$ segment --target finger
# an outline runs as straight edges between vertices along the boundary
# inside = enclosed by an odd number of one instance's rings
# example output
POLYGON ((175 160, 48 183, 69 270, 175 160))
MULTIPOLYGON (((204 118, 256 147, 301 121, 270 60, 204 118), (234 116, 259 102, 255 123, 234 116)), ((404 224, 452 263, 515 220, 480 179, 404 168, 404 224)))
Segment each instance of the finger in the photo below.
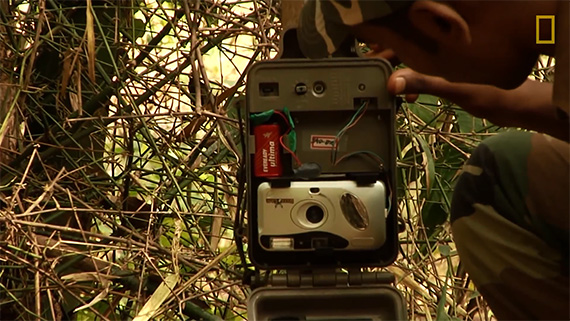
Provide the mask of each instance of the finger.
POLYGON ((420 94, 406 94, 405 97, 406 102, 412 103, 416 101, 418 99, 419 95, 420 94))
POLYGON ((366 56, 371 57, 389 59, 393 58, 396 56, 393 50, 389 49, 383 50, 376 50, 372 48, 371 47, 372 50, 365 54, 366 56))
POLYGON ((363 55, 367 56, 365 57, 374 58, 380 58, 388 60, 392 65, 392 66, 396 66, 400 64, 400 62, 396 55, 396 53, 391 49, 387 49, 381 51, 373 50, 363 55))
POLYGON ((394 95, 405 95, 406 101, 414 101, 418 94, 428 94, 447 99, 467 109, 472 108, 481 108, 480 106, 491 103, 497 99, 499 89, 493 86, 485 85, 462 83, 452 83, 440 77, 430 76, 418 73, 406 67, 395 72, 389 77, 387 87, 389 92, 394 95))
POLYGON ((367 43, 367 46, 374 52, 381 52, 385 50, 387 48, 385 48, 380 45, 376 43, 367 43))
MULTIPOLYGON (((438 96, 445 96, 451 94, 455 95, 458 88, 458 84, 453 84, 440 77, 430 76, 418 73, 409 68, 401 69, 393 73, 388 80, 388 89, 393 95, 408 94, 430 94, 438 96)), ((413 99, 413 96, 408 97, 413 99)))

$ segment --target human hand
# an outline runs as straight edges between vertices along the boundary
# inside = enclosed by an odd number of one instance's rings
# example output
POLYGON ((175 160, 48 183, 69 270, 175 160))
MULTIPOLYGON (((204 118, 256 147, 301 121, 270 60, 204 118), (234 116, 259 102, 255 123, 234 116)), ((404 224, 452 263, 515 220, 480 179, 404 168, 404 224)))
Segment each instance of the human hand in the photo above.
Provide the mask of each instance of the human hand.
POLYGON ((440 77, 431 76, 419 73, 409 68, 406 68, 395 71, 388 80, 387 88, 390 93, 394 95, 404 95, 407 102, 413 102, 418 98, 419 94, 428 94, 446 99, 453 102, 461 107, 471 114, 477 117, 486 118, 492 121, 496 121, 503 122, 499 115, 504 113, 512 107, 506 106, 507 102, 505 98, 509 95, 509 91, 488 85, 450 82, 440 77))
POLYGON ((543 83, 535 81, 529 79, 517 88, 510 90, 506 90, 488 85, 449 82, 443 78, 422 74, 408 68, 395 71, 388 79, 387 90, 394 95, 404 95, 407 102, 413 102, 417 99, 419 94, 428 94, 443 98, 453 102, 474 116, 487 119, 496 125, 508 127, 518 127, 542 132, 567 141, 569 140, 569 125, 568 120, 560 116, 559 108, 552 104, 552 83, 543 83))
MULTIPOLYGON (((497 110, 499 99, 506 91, 492 86, 475 84, 459 83, 452 83, 440 77, 431 76, 419 73, 409 68, 396 70, 389 78, 387 87, 390 93, 394 95, 404 95, 407 102, 413 102, 418 98, 419 94, 428 94, 443 98, 452 101, 463 108, 474 116, 488 119, 493 117, 497 110)), ((394 66, 401 64, 394 51, 390 49, 386 49, 377 44, 367 44, 372 50, 364 55, 370 58, 382 58, 388 60, 394 66)))

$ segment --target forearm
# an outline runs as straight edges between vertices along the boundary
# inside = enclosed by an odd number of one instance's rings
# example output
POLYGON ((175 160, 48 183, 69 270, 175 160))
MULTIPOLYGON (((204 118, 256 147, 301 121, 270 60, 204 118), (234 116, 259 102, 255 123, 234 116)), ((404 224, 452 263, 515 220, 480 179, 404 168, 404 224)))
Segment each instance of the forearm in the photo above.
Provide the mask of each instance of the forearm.
POLYGON ((518 127, 541 132, 569 142, 570 130, 569 121, 567 115, 558 108, 552 104, 552 95, 553 85, 550 83, 542 83, 530 80, 528 80, 517 88, 512 90, 506 91, 501 95, 499 104, 500 108, 487 117, 491 122, 501 126, 518 127))

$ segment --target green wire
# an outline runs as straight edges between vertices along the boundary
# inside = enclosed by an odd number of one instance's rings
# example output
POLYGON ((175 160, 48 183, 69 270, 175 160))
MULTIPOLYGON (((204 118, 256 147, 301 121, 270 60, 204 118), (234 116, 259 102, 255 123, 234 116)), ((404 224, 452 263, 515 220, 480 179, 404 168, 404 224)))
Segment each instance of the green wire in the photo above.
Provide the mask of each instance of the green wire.
POLYGON ((357 111, 350 120, 337 134, 337 138, 338 138, 344 134, 344 131, 346 131, 346 128, 353 124, 353 123, 355 120, 362 112, 366 106, 368 102, 364 101, 357 111))
MULTIPOLYGON (((346 125, 339 131, 335 137, 335 141, 339 141, 340 139, 347 129, 349 127, 353 124, 356 119, 363 111, 367 105, 369 101, 364 101, 346 125)), ((332 153, 331 154, 331 161, 333 164, 336 162, 336 158, 338 150, 338 146, 335 146, 332 153)))

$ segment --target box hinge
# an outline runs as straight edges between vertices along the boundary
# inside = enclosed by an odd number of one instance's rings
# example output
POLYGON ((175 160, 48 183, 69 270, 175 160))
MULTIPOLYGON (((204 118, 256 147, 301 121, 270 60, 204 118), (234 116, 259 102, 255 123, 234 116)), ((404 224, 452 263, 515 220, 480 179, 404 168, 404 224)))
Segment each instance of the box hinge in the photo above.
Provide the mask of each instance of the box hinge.
POLYGON ((268 285, 275 286, 300 287, 313 286, 313 287, 340 286, 353 286, 379 284, 391 284, 395 282, 395 278, 393 274, 388 272, 348 271, 350 272, 327 270, 298 271, 287 270, 285 274, 274 274, 270 275, 268 285))

